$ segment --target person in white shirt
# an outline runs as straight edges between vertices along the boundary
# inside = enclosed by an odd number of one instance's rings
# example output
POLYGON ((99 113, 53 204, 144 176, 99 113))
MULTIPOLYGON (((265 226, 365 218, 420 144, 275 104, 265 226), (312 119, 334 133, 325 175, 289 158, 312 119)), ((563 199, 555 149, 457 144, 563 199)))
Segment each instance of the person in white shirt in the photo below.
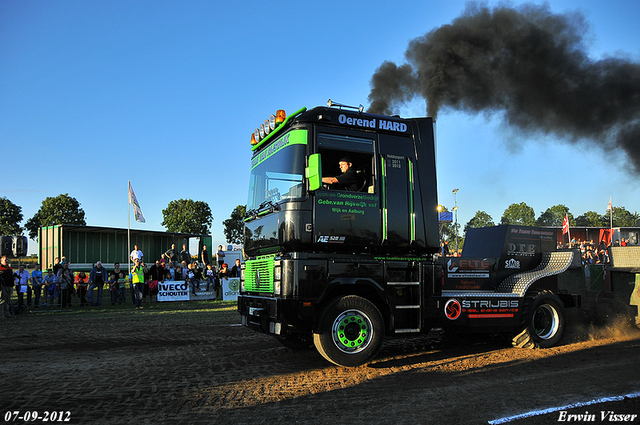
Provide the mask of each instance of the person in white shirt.
POLYGON ((131 252, 130 257, 132 262, 136 261, 134 260, 137 259, 138 259, 140 263, 142 263, 143 257, 143 252, 138 249, 138 245, 134 245, 134 250, 131 252))

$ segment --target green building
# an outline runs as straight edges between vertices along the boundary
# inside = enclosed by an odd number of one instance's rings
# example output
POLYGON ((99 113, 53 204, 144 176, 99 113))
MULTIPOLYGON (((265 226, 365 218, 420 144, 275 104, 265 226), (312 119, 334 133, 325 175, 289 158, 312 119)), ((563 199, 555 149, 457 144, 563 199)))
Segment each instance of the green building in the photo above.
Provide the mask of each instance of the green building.
POLYGON ((39 260, 45 270, 53 265, 55 257, 66 257, 75 271, 91 269, 96 261, 101 261, 108 269, 116 262, 127 264, 130 252, 136 244, 144 255, 144 262, 152 263, 161 258, 162 254, 174 243, 179 254, 184 243, 189 249, 190 239, 199 238, 198 252, 190 252, 192 256, 197 256, 202 249, 202 245, 207 245, 211 251, 211 237, 201 235, 132 229, 71 225, 54 225, 40 228, 38 234, 39 248, 38 252, 39 260), (130 247, 127 239, 130 233, 130 247))

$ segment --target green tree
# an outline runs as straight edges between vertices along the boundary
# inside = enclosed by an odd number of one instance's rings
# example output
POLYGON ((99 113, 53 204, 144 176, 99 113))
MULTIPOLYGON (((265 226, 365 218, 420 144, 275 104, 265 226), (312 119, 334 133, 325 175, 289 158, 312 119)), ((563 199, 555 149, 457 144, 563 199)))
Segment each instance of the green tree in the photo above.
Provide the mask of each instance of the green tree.
POLYGON ((531 226, 535 225, 535 213, 533 209, 525 203, 522 202, 517 204, 515 203, 510 205, 504 212, 501 218, 501 224, 511 224, 520 225, 531 226))
POLYGON ((559 204, 549 208, 539 216, 539 217, 536 221, 536 225, 540 226, 553 227, 555 226, 558 227, 562 226, 564 219, 565 215, 568 215, 570 225, 574 225, 575 223, 573 216, 569 211, 569 208, 562 204, 559 204))
POLYGON ((627 211, 625 207, 613 207, 613 227, 636 227, 640 216, 637 212, 632 213, 627 211))
POLYGON ((464 228, 465 236, 468 229, 475 228, 488 227, 495 226, 493 219, 489 214, 484 211, 477 211, 473 218, 468 221, 464 228))
POLYGON ((235 207, 230 216, 230 218, 223 221, 224 228, 224 232, 226 239, 227 243, 238 244, 243 243, 244 237, 244 218, 246 211, 246 205, 239 205, 235 207))
POLYGON ((21 236, 24 229, 18 224, 23 220, 22 209, 20 206, 13 204, 10 200, 3 196, 0 200, 0 234, 8 236, 21 236))
POLYGON ((594 211, 587 211, 587 212, 579 216, 575 220, 575 225, 581 227, 604 227, 608 223, 608 219, 594 211))
POLYGON ((208 204, 202 201, 194 201, 191 199, 180 199, 169 202, 167 208, 162 211, 163 219, 162 226, 166 227, 167 231, 172 232, 186 233, 204 235, 208 234, 213 219, 211 210, 208 204))
POLYGON ((48 197, 42 202, 41 207, 32 218, 29 219, 25 225, 31 239, 36 239, 38 234, 38 229, 41 227, 59 225, 65 224, 86 226, 84 209, 80 208, 80 204, 75 198, 71 197, 67 194, 62 194, 55 197, 48 197))

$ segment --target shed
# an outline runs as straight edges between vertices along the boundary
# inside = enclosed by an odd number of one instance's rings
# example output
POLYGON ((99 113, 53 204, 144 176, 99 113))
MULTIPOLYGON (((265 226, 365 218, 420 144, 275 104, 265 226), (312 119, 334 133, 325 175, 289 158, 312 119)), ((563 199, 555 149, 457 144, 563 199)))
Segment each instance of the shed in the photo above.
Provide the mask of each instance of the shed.
POLYGON ((130 232, 130 249, 137 245, 144 255, 144 262, 151 262, 161 258, 162 254, 174 243, 178 252, 182 249, 183 244, 189 245, 189 238, 200 238, 200 247, 204 244, 211 244, 211 238, 207 236, 182 233, 178 233, 132 229, 73 225, 54 225, 40 228, 38 234, 39 247, 38 252, 39 260, 44 270, 53 265, 55 257, 65 257, 78 270, 89 267, 99 260, 104 264, 112 264, 116 262, 127 264, 130 251, 128 245, 128 232, 130 232))

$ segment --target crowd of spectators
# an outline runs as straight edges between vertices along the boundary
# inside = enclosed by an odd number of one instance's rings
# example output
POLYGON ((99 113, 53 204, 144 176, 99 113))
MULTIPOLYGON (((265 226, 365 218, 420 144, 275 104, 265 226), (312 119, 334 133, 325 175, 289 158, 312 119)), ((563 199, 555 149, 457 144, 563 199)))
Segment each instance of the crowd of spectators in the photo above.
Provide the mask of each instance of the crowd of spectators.
POLYGON ((24 264, 20 264, 16 272, 11 268, 6 257, 2 257, 0 268, 0 320, 7 317, 14 317, 10 310, 11 301, 14 289, 17 295, 17 309, 53 307, 66 309, 72 307, 74 295, 78 300, 80 306, 102 306, 104 289, 108 289, 109 299, 112 305, 126 303, 128 291, 132 303, 138 308, 142 308, 142 303, 149 297, 157 296, 159 283, 170 281, 185 281, 194 293, 204 284, 207 292, 213 290, 217 299, 221 294, 221 278, 239 277, 241 263, 239 259, 230 270, 224 260, 225 254, 220 244, 215 255, 216 263, 211 261, 205 244, 199 258, 202 262, 193 259, 185 244, 179 253, 174 244, 149 267, 144 261, 144 254, 136 244, 130 255, 133 266, 131 271, 121 269, 120 263, 114 263, 113 270, 109 271, 98 260, 88 274, 84 271, 74 272, 69 261, 64 257, 54 259, 54 263, 45 272, 41 270, 40 264, 36 264, 31 274, 26 270, 24 264))
POLYGON ((584 266, 596 264, 609 265, 609 248, 612 246, 629 246, 630 244, 629 239, 622 238, 622 239, 616 239, 613 244, 607 242, 602 240, 596 245, 593 240, 572 239, 569 243, 564 245, 558 241, 558 249, 565 248, 580 248, 582 264, 584 266))

